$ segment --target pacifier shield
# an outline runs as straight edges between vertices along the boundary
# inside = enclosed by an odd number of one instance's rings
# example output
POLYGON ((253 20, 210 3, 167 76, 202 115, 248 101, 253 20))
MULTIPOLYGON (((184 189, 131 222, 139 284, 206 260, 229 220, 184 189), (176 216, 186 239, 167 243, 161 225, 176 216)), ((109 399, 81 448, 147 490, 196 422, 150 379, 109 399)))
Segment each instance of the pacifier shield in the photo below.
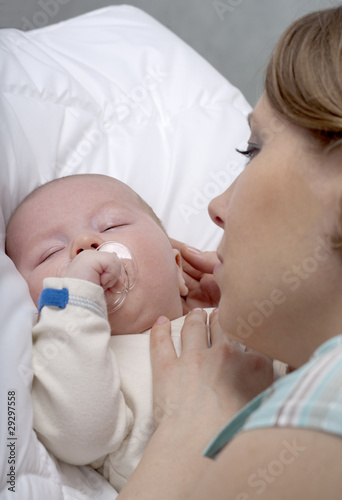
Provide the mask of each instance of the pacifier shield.
POLYGON ((121 262, 122 266, 122 270, 121 275, 116 285, 105 292, 106 297, 108 314, 115 312, 120 307, 121 307, 128 293, 134 286, 137 280, 137 267, 135 259, 129 249, 123 244, 114 241, 110 241, 102 244, 95 250, 100 251, 105 251, 111 253, 115 253, 121 262))

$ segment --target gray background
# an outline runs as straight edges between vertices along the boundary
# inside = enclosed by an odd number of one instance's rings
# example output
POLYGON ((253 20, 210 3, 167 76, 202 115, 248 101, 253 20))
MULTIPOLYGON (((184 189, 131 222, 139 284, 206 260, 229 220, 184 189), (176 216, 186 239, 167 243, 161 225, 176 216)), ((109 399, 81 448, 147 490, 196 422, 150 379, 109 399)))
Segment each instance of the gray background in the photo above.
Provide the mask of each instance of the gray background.
POLYGON ((32 29, 45 26, 104 6, 128 3, 143 9, 169 28, 196 50, 243 92, 250 104, 254 105, 262 90, 264 68, 275 41, 287 25, 295 19, 310 11, 342 4, 341 1, 331 0, 132 0, 125 2, 105 0, 0 0, 0 28, 32 29))

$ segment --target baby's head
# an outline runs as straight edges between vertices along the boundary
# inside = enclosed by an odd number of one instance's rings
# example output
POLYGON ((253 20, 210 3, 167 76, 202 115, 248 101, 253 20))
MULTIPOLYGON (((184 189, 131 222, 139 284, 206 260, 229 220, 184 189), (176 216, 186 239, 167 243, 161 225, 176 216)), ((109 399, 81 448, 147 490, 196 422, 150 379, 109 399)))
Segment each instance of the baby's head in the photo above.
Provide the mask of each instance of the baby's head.
POLYGON ((66 261, 73 258, 82 250, 96 248, 105 241, 115 241, 128 247, 134 256, 138 267, 138 279, 136 285, 129 293, 122 307, 109 316, 113 334, 138 333, 151 327, 158 315, 164 315, 172 319, 182 315, 182 304, 181 297, 187 293, 180 267, 179 255, 172 249, 170 241, 161 223, 152 210, 133 190, 123 183, 108 176, 92 174, 85 174, 66 177, 50 182, 33 191, 19 206, 12 216, 7 227, 6 251, 28 284, 32 299, 37 303, 43 284, 43 279, 47 277, 57 277, 61 268, 66 261))

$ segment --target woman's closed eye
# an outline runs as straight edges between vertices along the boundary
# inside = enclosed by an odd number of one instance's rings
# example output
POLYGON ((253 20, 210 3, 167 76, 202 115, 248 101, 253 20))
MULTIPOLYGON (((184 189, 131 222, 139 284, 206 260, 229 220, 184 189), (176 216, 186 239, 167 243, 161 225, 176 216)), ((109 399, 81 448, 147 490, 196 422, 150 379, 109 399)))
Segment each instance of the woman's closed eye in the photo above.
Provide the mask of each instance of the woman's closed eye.
POLYGON ((248 161, 246 162, 248 163, 259 153, 260 149, 261 148, 257 145, 252 143, 248 143, 247 149, 245 150, 236 149, 237 152, 243 155, 247 158, 248 161))

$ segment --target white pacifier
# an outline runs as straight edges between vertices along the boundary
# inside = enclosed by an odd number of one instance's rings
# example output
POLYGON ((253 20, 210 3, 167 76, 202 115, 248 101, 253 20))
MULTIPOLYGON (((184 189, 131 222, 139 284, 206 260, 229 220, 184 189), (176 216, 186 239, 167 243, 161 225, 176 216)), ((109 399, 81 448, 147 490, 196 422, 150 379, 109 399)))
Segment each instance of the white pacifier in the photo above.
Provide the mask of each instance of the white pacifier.
POLYGON ((105 294, 106 298, 108 315, 119 309, 123 304, 129 291, 135 286, 137 279, 137 267, 135 259, 129 249, 123 244, 114 241, 110 241, 102 244, 95 250, 99 251, 103 251, 111 253, 115 253, 121 262, 122 265, 121 270, 121 274, 114 286, 106 290, 105 294))

